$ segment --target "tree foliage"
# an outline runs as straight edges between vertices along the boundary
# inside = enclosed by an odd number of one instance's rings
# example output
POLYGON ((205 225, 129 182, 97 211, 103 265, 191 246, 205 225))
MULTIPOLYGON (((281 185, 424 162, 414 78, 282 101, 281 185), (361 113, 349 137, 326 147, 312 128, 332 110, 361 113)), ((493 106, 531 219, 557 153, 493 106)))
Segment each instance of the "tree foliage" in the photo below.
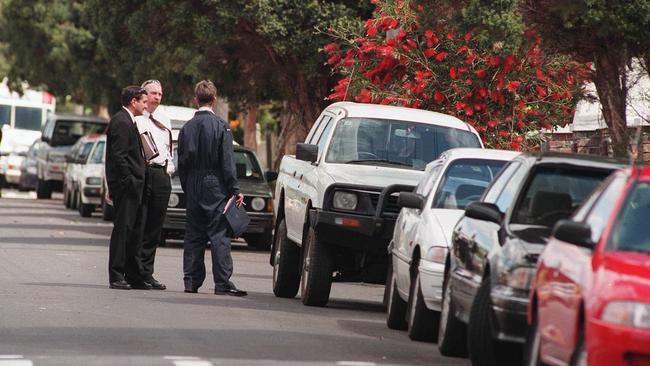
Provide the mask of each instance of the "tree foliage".
MULTIPOLYGON (((590 69, 569 59, 548 56, 540 48, 541 39, 535 32, 505 34, 498 29, 506 29, 495 21, 492 26, 481 28, 475 26, 471 20, 457 21, 453 11, 441 11, 445 7, 433 6, 428 2, 393 0, 378 1, 374 16, 365 23, 364 33, 360 34, 331 31, 341 40, 324 47, 329 56, 328 63, 345 76, 334 89, 329 99, 336 100, 352 99, 361 102, 400 105, 443 112, 456 116, 474 126, 481 134, 486 145, 498 148, 524 149, 535 148, 540 142, 538 131, 542 128, 550 129, 570 122, 576 101, 581 95, 581 86, 589 75, 590 69), (518 48, 504 46, 510 40, 518 43, 518 48), (498 33, 504 38, 494 38, 498 33)), ((478 11, 471 3, 464 11, 478 11)))

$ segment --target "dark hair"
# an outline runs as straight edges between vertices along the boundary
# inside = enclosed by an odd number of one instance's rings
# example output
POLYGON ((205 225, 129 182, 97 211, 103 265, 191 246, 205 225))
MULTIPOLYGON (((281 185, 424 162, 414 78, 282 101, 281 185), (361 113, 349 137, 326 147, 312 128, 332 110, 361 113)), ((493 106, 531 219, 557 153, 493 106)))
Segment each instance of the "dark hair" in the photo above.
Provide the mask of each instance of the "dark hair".
POLYGON ((194 92, 195 92, 195 97, 199 105, 201 106, 212 103, 216 99, 217 91, 215 85, 209 80, 202 80, 196 84, 194 92))
POLYGON ((143 88, 136 86, 128 86, 123 88, 121 94, 121 100, 122 106, 126 107, 130 105, 131 101, 134 99, 139 100, 142 96, 146 94, 146 92, 143 88))

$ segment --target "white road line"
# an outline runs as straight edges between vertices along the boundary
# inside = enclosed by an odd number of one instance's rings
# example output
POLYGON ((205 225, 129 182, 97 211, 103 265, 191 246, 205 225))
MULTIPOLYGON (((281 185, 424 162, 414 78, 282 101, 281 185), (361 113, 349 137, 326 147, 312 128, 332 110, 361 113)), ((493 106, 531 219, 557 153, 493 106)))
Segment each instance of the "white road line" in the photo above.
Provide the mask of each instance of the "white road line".
POLYGON ((33 366, 33 364, 31 360, 24 360, 22 355, 0 355, 0 366, 33 366))
POLYGON ((198 357, 188 356, 164 356, 164 359, 172 361, 175 366, 214 366, 210 361, 202 360, 198 357))
POLYGON ((0 360, 7 359, 21 359, 24 357, 21 355, 0 355, 0 360))
POLYGON ((373 362, 353 361, 339 361, 335 364, 338 366, 375 366, 377 365, 373 362))

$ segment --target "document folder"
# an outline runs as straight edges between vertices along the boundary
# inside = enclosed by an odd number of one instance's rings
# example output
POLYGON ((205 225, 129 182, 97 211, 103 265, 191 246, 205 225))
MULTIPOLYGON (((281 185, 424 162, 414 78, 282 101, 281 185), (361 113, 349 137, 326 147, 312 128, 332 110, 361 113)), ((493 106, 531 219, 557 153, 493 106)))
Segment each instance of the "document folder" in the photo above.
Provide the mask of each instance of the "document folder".
POLYGON ((236 203, 236 196, 232 196, 227 202, 223 212, 225 216, 229 226, 231 235, 232 238, 236 238, 241 236, 245 231, 250 221, 250 219, 243 206, 238 207, 236 203))
POLYGON ((142 132, 140 135, 145 160, 148 162, 155 158, 159 155, 159 151, 156 145, 152 135, 149 131, 142 132))

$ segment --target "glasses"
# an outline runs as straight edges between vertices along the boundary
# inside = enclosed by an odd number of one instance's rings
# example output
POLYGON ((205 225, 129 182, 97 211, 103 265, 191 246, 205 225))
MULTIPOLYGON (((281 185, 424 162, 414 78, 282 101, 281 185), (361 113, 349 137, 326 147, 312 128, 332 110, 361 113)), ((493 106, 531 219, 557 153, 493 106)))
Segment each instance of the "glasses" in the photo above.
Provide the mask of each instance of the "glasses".
POLYGON ((161 85, 160 81, 159 81, 155 79, 151 79, 142 83, 141 87, 144 88, 148 85, 152 84, 156 84, 161 85))

